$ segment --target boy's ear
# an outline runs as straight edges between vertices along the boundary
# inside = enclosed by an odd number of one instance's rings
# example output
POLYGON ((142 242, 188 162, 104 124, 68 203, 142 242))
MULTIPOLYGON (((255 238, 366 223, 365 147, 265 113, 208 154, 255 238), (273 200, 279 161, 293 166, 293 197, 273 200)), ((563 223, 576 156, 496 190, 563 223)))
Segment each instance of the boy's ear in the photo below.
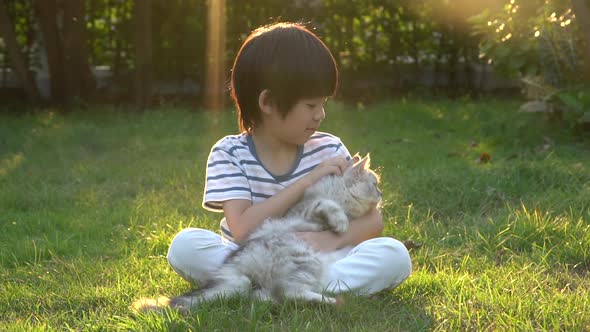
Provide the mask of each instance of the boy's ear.
POLYGON ((274 105, 274 103, 272 99, 271 91, 269 89, 265 89, 259 94, 258 99, 258 101, 259 107, 262 112, 266 114, 270 114, 272 112, 274 105))

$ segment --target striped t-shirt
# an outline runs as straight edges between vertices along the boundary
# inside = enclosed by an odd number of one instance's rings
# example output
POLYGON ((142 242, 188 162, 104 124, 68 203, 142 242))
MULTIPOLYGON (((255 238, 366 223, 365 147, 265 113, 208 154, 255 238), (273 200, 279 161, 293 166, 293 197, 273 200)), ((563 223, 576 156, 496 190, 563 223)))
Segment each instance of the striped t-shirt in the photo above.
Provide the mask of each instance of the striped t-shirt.
MULTIPOLYGON (((227 136, 218 141, 211 150, 208 158, 203 203, 203 207, 211 211, 222 212, 222 203, 227 200, 238 199, 250 200, 254 204, 265 200, 291 184, 309 172, 320 163, 331 158, 341 156, 348 160, 352 157, 339 138, 327 133, 315 132, 303 146, 299 146, 298 155, 290 171, 285 174, 277 175, 271 173, 260 163, 251 135, 245 133, 227 136)), ((222 236, 232 241, 234 241, 225 219, 221 219, 221 226, 222 236)))

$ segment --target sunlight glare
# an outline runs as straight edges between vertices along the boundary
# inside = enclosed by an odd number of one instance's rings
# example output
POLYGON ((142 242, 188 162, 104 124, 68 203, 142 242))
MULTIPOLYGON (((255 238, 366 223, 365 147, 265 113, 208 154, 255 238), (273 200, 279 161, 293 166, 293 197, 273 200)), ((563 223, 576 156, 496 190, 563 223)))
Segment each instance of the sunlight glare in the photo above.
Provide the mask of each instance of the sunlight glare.
POLYGON ((208 29, 206 67, 207 74, 205 92, 205 104, 207 109, 217 111, 223 109, 224 103, 225 86, 224 81, 224 70, 225 36, 225 27, 226 23, 225 14, 225 0, 208 0, 208 29))
POLYGON ((0 177, 6 176, 7 174, 21 165, 25 159, 24 155, 21 151, 17 153, 7 157, 4 159, 0 159, 0 177))

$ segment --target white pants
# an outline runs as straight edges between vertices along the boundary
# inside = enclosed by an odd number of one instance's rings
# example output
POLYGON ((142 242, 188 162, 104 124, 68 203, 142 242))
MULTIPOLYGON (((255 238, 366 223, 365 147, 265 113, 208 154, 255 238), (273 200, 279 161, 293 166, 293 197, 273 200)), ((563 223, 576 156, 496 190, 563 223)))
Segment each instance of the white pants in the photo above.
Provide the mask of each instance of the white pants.
MULTIPOLYGON (((370 294, 395 287, 402 283, 410 274, 412 268, 409 254, 405 246, 400 241, 387 237, 380 237, 365 241, 355 247, 342 249, 334 254, 338 258, 330 265, 323 281, 323 289, 335 293, 351 291, 364 295, 370 294)), ((208 279, 218 269, 229 254, 238 248, 236 244, 223 238, 218 234, 205 229, 188 228, 179 232, 172 241, 167 256, 168 261, 174 270, 185 279, 191 282, 202 282, 208 279)))

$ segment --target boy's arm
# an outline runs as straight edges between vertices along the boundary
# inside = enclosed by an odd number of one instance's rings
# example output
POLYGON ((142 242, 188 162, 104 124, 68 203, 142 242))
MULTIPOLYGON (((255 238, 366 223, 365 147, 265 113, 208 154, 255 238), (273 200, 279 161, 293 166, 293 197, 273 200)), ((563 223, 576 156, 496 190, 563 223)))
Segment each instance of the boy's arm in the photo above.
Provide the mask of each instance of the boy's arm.
POLYGON ((309 242, 312 246, 318 250, 327 252, 336 250, 346 246, 354 246, 366 240, 380 236, 384 227, 381 213, 379 209, 374 209, 365 215, 357 219, 352 220, 349 225, 349 229, 344 233, 338 234, 331 231, 313 232, 304 232, 300 233, 301 237, 305 240, 309 242))
POLYGON ((322 177, 329 174, 334 174, 341 175, 348 165, 346 159, 342 157, 338 157, 324 161, 314 168, 311 172, 273 196, 258 204, 252 205, 250 201, 236 199, 223 202, 224 215, 235 241, 239 243, 245 239, 257 227, 266 219, 270 217, 280 217, 284 215, 290 207, 300 200, 306 188, 313 184, 322 177))

